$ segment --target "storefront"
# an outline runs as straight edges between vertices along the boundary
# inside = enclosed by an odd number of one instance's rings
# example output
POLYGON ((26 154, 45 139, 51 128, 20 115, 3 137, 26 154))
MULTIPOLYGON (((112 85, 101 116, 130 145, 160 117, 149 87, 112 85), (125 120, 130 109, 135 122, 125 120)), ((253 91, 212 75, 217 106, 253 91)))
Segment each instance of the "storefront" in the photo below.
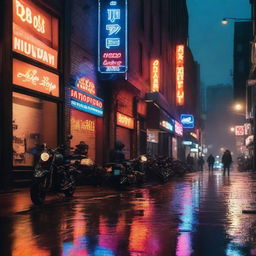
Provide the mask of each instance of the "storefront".
POLYGON ((175 138, 173 138, 173 157, 180 160, 185 160, 185 150, 184 146, 182 142, 183 134, 183 125, 179 122, 176 119, 175 122, 175 138))
POLYGON ((128 159, 132 158, 133 154, 132 149, 132 143, 133 135, 135 127, 135 119, 132 117, 131 117, 119 112, 117 112, 116 115, 116 141, 122 142, 124 145, 125 146, 124 149, 125 158, 128 159))
POLYGON ((74 147, 81 141, 85 142, 89 147, 88 153, 88 157, 92 159, 98 163, 102 163, 102 156, 103 126, 103 100, 97 97, 96 88, 95 83, 88 78, 83 76, 76 81, 75 87, 71 88, 71 126, 70 124, 72 137, 71 146, 74 147))
POLYGON ((63 133, 57 128, 61 127, 61 120, 58 116, 59 109, 61 109, 62 101, 61 95, 60 76, 61 72, 58 61, 59 49, 59 19, 50 13, 49 11, 38 6, 33 2, 25 0, 13 0, 12 46, 13 55, 12 64, 12 104, 13 164, 13 169, 24 168, 31 168, 34 164, 34 158, 39 145, 46 143, 51 147, 56 147, 59 136, 63 133))

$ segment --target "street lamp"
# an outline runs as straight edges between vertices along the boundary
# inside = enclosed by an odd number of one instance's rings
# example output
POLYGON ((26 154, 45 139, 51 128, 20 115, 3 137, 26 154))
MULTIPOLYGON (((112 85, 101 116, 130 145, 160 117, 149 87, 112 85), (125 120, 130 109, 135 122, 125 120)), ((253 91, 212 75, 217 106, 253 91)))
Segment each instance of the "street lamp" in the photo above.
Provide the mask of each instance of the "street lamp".
POLYGON ((239 103, 236 103, 233 107, 235 111, 239 111, 243 110, 243 105, 239 103))
POLYGON ((230 130, 232 133, 235 132, 235 128, 233 127, 231 127, 230 130))
POLYGON ((256 19, 244 18, 236 18, 230 17, 226 17, 222 19, 221 24, 226 25, 228 24, 228 20, 243 21, 252 21, 256 19))

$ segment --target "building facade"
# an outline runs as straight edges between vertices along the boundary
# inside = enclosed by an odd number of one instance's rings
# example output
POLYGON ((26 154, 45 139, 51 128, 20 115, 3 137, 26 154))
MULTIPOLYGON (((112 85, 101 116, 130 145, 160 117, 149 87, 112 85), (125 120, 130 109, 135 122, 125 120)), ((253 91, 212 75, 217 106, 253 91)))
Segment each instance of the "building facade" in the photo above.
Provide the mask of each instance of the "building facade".
POLYGON ((93 0, 75 1, 17 0, 10 1, 2 0, 0 8, 1 12, 0 33, 0 78, 1 82, 0 95, 0 118, 1 122, 0 149, 1 166, 0 177, 1 187, 7 187, 15 181, 23 181, 31 176, 34 163, 34 157, 42 143, 46 142, 52 148, 63 142, 69 133, 73 135, 71 143, 72 148, 82 140, 89 145, 89 157, 100 164, 109 161, 109 153, 117 141, 121 141, 125 146, 125 157, 129 159, 147 153, 172 156, 184 160, 185 154, 183 127, 180 120, 180 114, 192 114, 196 120, 196 126, 187 132, 197 134, 199 142, 200 127, 198 107, 199 83, 199 68, 188 46, 188 12, 185 0, 180 1, 166 0, 161 1, 155 0, 146 1, 142 0, 98 1, 93 0))

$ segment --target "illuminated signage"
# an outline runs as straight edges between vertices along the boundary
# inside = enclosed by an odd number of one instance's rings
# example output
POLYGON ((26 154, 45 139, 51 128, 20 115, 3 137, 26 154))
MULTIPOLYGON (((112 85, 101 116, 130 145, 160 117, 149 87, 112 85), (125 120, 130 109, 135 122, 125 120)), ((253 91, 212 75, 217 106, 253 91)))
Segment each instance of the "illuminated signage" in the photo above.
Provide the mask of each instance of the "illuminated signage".
POLYGON ((71 106, 81 111, 82 111, 98 116, 102 117, 103 115, 103 101, 99 98, 93 95, 90 95, 79 90, 75 88, 71 89, 71 106))
POLYGON ((244 136, 245 132, 244 131, 244 126, 240 125, 242 126, 235 126, 235 135, 238 136, 244 136))
POLYGON ((179 136, 183 136, 183 128, 182 124, 175 120, 175 134, 179 136))
POLYGON ((92 95, 95 95, 96 97, 96 88, 94 82, 89 79, 90 78, 85 77, 81 77, 81 79, 80 77, 76 83, 76 87, 81 90, 92 95))
POLYGON ((177 45, 176 50, 176 102, 178 106, 180 106, 184 105, 184 45, 177 45))
POLYGON ((104 73, 126 73, 128 65, 127 42, 128 35, 127 28, 127 0, 98 0, 98 15, 99 19, 98 28, 98 68, 99 72, 104 73))
POLYGON ((198 139, 198 135, 196 133, 192 132, 189 134, 196 139, 198 139))
POLYGON ((75 117, 71 117, 71 126, 74 130, 81 131, 86 131, 95 132, 96 128, 95 128, 96 126, 95 121, 91 120, 86 120, 76 119, 75 117))
POLYGON ((158 60, 153 60, 151 66, 151 91, 154 92, 159 92, 160 84, 160 61, 158 60))
POLYGON ((134 129, 134 118, 128 116, 120 113, 121 112, 117 112, 117 125, 130 129, 134 129))
POLYGON ((159 141, 159 132, 157 131, 151 130, 147 130, 147 142, 156 143, 160 142, 159 141))
POLYGON ((14 51, 45 64, 52 67, 57 68, 58 60, 58 20, 46 12, 39 8, 30 1, 24 0, 13 0, 13 51, 14 51))
POLYGON ((190 152, 197 153, 199 152, 199 149, 195 148, 191 148, 190 151, 190 152))
POLYGON ((160 124, 161 127, 164 128, 169 131, 174 132, 174 120, 173 120, 169 122, 164 120, 165 121, 161 121, 160 124))
POLYGON ((183 141, 183 145, 189 146, 193 144, 192 141, 183 141))
POLYGON ((58 97, 59 95, 59 76, 55 74, 42 69, 30 64, 17 60, 18 59, 13 59, 13 84, 21 86, 29 89, 48 94, 58 97))
POLYGON ((190 114, 182 114, 180 118, 180 120, 183 126, 183 128, 193 129, 194 127, 194 116, 190 114))

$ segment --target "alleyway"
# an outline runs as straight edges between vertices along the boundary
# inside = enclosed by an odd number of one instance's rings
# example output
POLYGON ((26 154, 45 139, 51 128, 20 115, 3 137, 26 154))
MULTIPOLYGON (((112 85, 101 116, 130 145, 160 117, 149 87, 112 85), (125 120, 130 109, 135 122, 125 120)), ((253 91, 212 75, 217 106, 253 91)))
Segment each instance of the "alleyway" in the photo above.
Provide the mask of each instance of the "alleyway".
POLYGON ((70 200, 55 197, 51 197, 43 207, 32 207, 27 190, 20 190, 15 193, 4 194, 0 196, 1 207, 0 212, 0 256, 6 256, 76 256, 80 255, 101 256, 115 255, 120 256, 187 256, 191 255, 200 256, 239 256, 256 255, 256 227, 256 215, 241 213, 245 209, 256 209, 255 195, 256 191, 256 176, 250 173, 233 172, 231 176, 223 176, 219 170, 212 173, 206 172, 189 174, 184 178, 173 180, 167 184, 130 190, 125 192, 119 192, 103 188, 79 188, 74 198, 70 200))

